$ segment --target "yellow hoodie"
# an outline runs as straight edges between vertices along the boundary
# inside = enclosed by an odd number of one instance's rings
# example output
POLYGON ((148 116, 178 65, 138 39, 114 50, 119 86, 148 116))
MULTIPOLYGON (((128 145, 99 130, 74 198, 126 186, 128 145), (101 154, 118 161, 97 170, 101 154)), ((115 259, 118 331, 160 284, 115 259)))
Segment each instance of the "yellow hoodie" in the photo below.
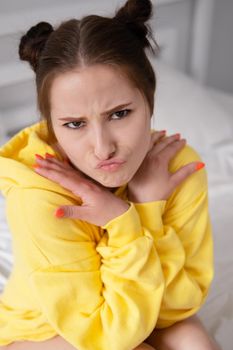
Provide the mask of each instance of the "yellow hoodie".
MULTIPOLYGON (((6 345, 16 341, 30 340, 39 342, 59 335, 79 350, 131 350, 146 339, 155 327, 162 328, 169 326, 196 313, 204 303, 213 277, 213 251, 212 232, 208 208, 207 176, 205 168, 189 176, 172 194, 167 200, 144 203, 134 203, 127 200, 126 191, 127 185, 118 188, 115 194, 130 204, 128 211, 110 221, 102 228, 84 221, 67 218, 58 220, 54 215, 55 209, 62 205, 81 205, 80 199, 59 185, 37 174, 32 166, 35 162, 35 153, 44 154, 48 152, 62 158, 49 144, 46 122, 39 122, 21 131, 0 149, 0 187, 6 199, 6 214, 12 237, 14 264, 11 274, 3 292, 0 296, 0 345, 6 345)), ((169 165, 169 171, 174 172, 187 163, 201 160, 200 156, 187 144, 172 160, 169 165)))

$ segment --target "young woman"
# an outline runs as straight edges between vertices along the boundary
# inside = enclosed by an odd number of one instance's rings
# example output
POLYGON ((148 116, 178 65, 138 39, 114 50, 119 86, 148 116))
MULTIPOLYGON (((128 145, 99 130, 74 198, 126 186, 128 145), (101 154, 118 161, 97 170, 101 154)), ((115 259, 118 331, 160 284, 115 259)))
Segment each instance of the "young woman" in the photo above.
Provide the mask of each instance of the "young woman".
POLYGON ((219 349, 195 315, 205 301, 213 276, 213 247, 211 225, 208 210, 207 176, 199 155, 177 134, 166 137, 164 133, 150 128, 154 108, 155 74, 145 53, 145 48, 153 49, 148 39, 150 28, 146 23, 152 15, 151 1, 130 0, 111 18, 93 15, 64 22, 56 29, 46 22, 41 22, 29 30, 21 39, 19 50, 20 59, 29 61, 35 72, 39 109, 44 120, 19 132, 0 151, 0 186, 7 200, 7 217, 13 238, 14 268, 0 298, 0 349, 21 350, 45 349, 81 350, 186 349, 212 350, 219 349))

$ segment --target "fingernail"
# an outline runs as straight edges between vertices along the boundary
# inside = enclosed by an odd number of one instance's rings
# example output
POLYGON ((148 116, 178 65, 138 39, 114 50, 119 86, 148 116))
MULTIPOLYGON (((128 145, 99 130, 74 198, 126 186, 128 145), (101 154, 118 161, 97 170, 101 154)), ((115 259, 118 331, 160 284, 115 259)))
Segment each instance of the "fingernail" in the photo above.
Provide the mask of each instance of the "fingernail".
POLYGON ((50 154, 46 152, 45 154, 46 158, 55 158, 55 155, 50 154))
POLYGON ((39 159, 43 159, 41 160, 45 159, 40 155, 39 154, 35 154, 35 157, 39 159))
POLYGON ((204 167, 205 165, 206 164, 202 162, 198 162, 200 163, 197 163, 196 168, 196 170, 198 170, 204 167))
POLYGON ((59 218, 64 216, 65 213, 63 209, 62 208, 58 208, 55 213, 55 216, 59 218))
POLYGON ((38 164, 33 164, 32 167, 35 168, 40 168, 42 167, 38 164))

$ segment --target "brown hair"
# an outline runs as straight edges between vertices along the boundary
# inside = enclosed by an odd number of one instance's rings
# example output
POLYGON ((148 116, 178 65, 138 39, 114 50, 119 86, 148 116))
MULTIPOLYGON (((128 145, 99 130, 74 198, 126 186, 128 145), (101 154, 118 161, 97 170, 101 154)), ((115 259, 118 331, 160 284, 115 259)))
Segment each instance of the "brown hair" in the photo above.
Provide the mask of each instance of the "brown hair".
POLYGON ((101 64, 108 65, 120 70, 143 94, 147 100, 152 116, 154 107, 154 96, 156 85, 156 79, 154 71, 147 57, 144 49, 148 48, 154 55, 159 47, 152 35, 151 27, 146 23, 152 16, 152 4, 150 0, 128 0, 123 7, 117 9, 113 18, 104 17, 96 15, 91 15, 78 19, 72 19, 62 22, 56 30, 48 22, 41 22, 30 28, 26 34, 21 37, 19 47, 19 59, 28 61, 36 74, 37 100, 37 104, 42 117, 47 123, 52 142, 57 140, 53 131, 50 113, 50 88, 55 77, 64 72, 79 68, 86 67, 97 64, 101 64), (155 50, 150 43, 148 37, 152 39, 155 45, 155 50))

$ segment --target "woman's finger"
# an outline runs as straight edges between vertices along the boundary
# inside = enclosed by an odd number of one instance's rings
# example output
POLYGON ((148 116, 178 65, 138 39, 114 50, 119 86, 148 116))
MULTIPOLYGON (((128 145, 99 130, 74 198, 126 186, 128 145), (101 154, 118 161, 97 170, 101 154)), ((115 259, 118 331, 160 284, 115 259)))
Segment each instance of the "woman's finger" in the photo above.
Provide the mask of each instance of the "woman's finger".
POLYGON ((166 148, 159 152, 158 157, 159 155, 160 159, 168 163, 169 163, 170 160, 174 158, 177 153, 186 145, 186 139, 180 139, 182 140, 178 140, 171 142, 173 143, 168 144, 166 148))
POLYGON ((58 168, 51 168, 53 167, 57 167, 56 163, 52 165, 50 164, 46 166, 49 163, 45 160, 39 160, 39 163, 43 164, 43 166, 35 169, 35 171, 44 177, 55 182, 59 184, 73 193, 78 196, 84 196, 88 190, 93 189, 94 184, 87 180, 82 176, 81 177, 80 172, 79 172, 74 169, 69 170, 65 170, 62 168, 56 169, 58 168))
POLYGON ((56 158, 57 157, 48 153, 45 154, 45 159, 51 162, 52 163, 58 164, 59 165, 65 169, 69 168, 73 169, 72 165, 71 164, 68 159, 69 158, 67 158, 62 161, 56 158))
POLYGON ((91 217, 91 212, 90 207, 83 205, 79 205, 81 206, 62 206, 57 209, 56 208, 55 215, 58 218, 68 218, 79 219, 84 221, 91 220, 90 215, 91 217))
POLYGON ((167 146, 155 147, 148 155, 150 159, 156 159, 160 161, 162 163, 168 163, 177 153, 179 151, 185 146, 186 142, 185 138, 180 140, 170 141, 171 142, 165 145, 167 146))
POLYGON ((34 170, 41 175, 55 182, 60 183, 61 178, 65 177, 64 176, 64 170, 62 169, 53 169, 51 165, 44 162, 42 163, 41 159, 40 161, 37 161, 38 164, 39 162, 39 167, 36 167, 34 170))
POLYGON ((54 170, 59 172, 63 172, 65 177, 65 174, 69 172, 74 172, 82 176, 81 172, 70 165, 68 163, 66 164, 57 159, 45 159, 37 158, 36 161, 40 167, 42 167, 48 170, 54 170))
POLYGON ((46 152, 44 156, 42 156, 39 154, 35 154, 36 158, 36 160, 48 160, 49 163, 53 164, 57 164, 64 168, 65 169, 69 168, 73 169, 74 168, 67 158, 62 161, 56 158, 56 156, 48 153, 46 152))
POLYGON ((151 151, 153 154, 157 153, 161 151, 165 148, 170 144, 175 141, 179 141, 180 137, 180 134, 173 134, 175 135, 167 136, 166 136, 160 139, 159 142, 155 143, 155 144, 151 151))
POLYGON ((165 137, 166 131, 167 130, 162 130, 164 131, 153 131, 151 135, 151 138, 149 150, 148 152, 154 147, 156 143, 164 137, 165 137))
POLYGON ((166 133, 166 130, 161 130, 163 131, 154 131, 151 133, 151 137, 153 141, 155 141, 161 138, 162 137, 164 137, 166 133))
POLYGON ((69 164, 65 164, 65 163, 59 160, 54 157, 49 156, 50 157, 46 156, 47 154, 46 152, 45 158, 41 157, 43 156, 37 155, 36 156, 36 162, 39 164, 48 168, 55 169, 60 170, 58 169, 63 169, 65 170, 70 168, 71 170, 72 168, 69 164))
POLYGON ((173 186, 175 187, 179 185, 189 176, 199 170, 205 166, 205 164, 201 162, 192 162, 182 167, 173 174, 171 176, 170 180, 173 186))
POLYGON ((57 209, 54 214, 58 218, 68 218, 77 219, 91 223, 95 225, 101 226, 105 224, 105 222, 109 222, 109 219, 103 221, 103 220, 100 215, 96 215, 96 214, 93 210, 92 206, 91 206, 83 204, 79 206, 62 206, 58 208, 57 209))
POLYGON ((67 169, 60 164, 58 164, 52 161, 44 159, 45 160, 39 159, 37 159, 36 162, 39 166, 41 168, 49 170, 54 170, 60 172, 64 172, 69 170, 67 169))

